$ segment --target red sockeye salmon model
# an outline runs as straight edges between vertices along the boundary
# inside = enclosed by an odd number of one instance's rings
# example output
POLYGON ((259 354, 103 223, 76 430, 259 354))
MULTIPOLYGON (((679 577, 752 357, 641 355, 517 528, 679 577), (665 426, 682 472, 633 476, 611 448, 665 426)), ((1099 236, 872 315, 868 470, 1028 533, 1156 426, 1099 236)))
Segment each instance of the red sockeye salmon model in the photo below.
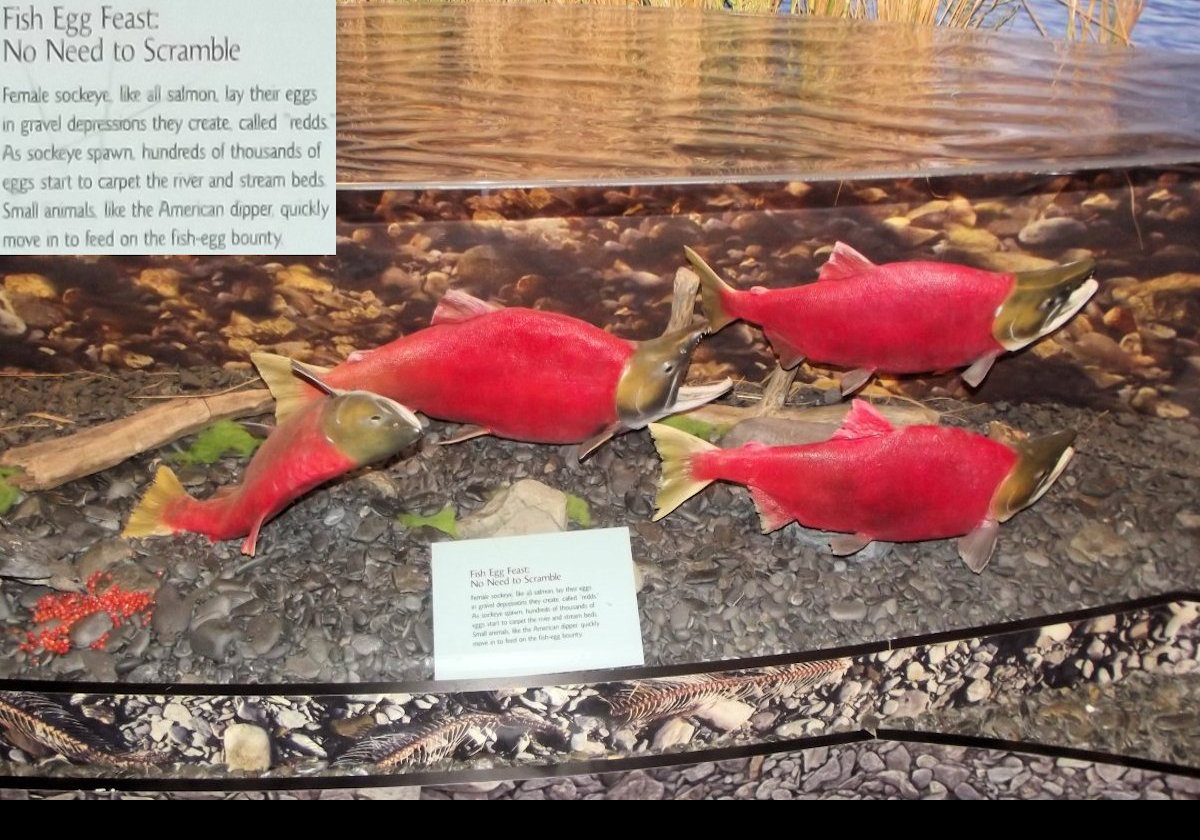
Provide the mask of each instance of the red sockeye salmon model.
POLYGON ((664 464, 655 519, 659 519, 715 479, 748 486, 758 508, 764 533, 795 520, 808 527, 845 533, 831 542, 835 554, 851 554, 875 540, 914 541, 961 536, 958 549, 966 565, 977 574, 986 566, 993 551, 999 524, 1033 503, 1051 486, 1071 458, 1074 432, 1065 431, 1038 438, 1002 441, 950 427, 919 425, 897 428, 867 403, 856 399, 842 425, 829 441, 805 445, 773 447, 752 443, 727 451, 671 427, 653 423, 650 428, 664 464))
POLYGON ((201 502, 188 495, 170 468, 159 467, 153 484, 132 514, 122 534, 127 537, 169 535, 183 530, 205 534, 213 541, 246 536, 241 552, 254 555, 260 527, 294 500, 319 485, 356 468, 389 457, 415 442, 423 431, 419 420, 412 412, 392 400, 368 392, 329 392, 329 397, 309 403, 275 428, 248 464, 241 486, 220 489, 214 496, 201 502))
POLYGON ((779 290, 756 287, 741 292, 729 286, 689 247, 687 257, 700 274, 702 306, 713 332, 739 318, 762 327, 784 368, 789 369, 805 359, 853 369, 842 378, 842 396, 855 392, 877 371, 899 374, 927 373, 966 367, 961 377, 973 388, 982 382, 998 355, 1018 350, 1057 329, 1077 313, 1097 289, 1093 259, 1029 272, 999 273, 946 263, 914 261, 876 265, 844 243, 838 242, 815 283, 779 290))
MULTIPOLYGON (((526 442, 556 444, 581 443, 581 458, 615 434, 710 401, 732 386, 729 380, 706 386, 680 387, 692 352, 705 330, 685 329, 643 342, 625 340, 568 315, 522 308, 501 308, 453 289, 440 300, 430 326, 371 351, 355 353, 345 362, 328 371, 315 369, 329 386, 362 389, 384 395, 440 420, 470 424, 474 428, 449 443, 484 433, 526 442)), ((283 357, 259 353, 251 356, 275 397, 280 422, 317 392, 291 376, 291 363, 283 357)))

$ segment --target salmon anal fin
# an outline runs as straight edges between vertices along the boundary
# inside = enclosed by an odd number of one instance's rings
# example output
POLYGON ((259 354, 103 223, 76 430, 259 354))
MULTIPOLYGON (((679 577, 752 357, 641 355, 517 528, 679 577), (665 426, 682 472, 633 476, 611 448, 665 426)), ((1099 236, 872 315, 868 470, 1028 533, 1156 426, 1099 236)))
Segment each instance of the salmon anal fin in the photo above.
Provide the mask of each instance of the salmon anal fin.
POLYGON ((254 556, 256 551, 256 547, 260 529, 265 518, 260 516, 254 523, 250 531, 241 547, 241 552, 246 555, 254 556))
POLYGON ((477 425, 464 425, 457 433, 447 438, 438 441, 436 445, 450 445, 460 443, 475 438, 491 434, 491 430, 477 425))
POLYGON ((829 439, 834 440, 844 440, 885 435, 895 431, 895 427, 872 405, 864 400, 856 399, 852 403, 849 411, 839 427, 829 439))
POLYGON ((839 280, 848 278, 875 267, 875 264, 846 243, 838 241, 834 246, 830 257, 820 270, 817 281, 839 280))
POLYGON ((874 369, 863 368, 859 368, 846 373, 841 380, 841 394, 843 398, 851 395, 856 392, 865 385, 868 380, 874 375, 874 369))
POLYGON ((957 545, 960 556, 965 564, 972 572, 979 574, 989 563, 994 550, 999 528, 998 522, 993 519, 988 519, 975 529, 957 541, 957 545))
POLYGON ((458 323, 497 311, 503 307, 475 297, 464 291, 452 289, 446 292, 440 300, 436 307, 431 320, 431 325, 458 323))
POLYGON ((989 372, 997 356, 994 354, 989 354, 978 359, 962 372, 961 377, 966 384, 973 388, 977 388, 989 372))
POLYGON ((797 349, 776 332, 769 329, 764 329, 765 334, 777 356, 781 367, 785 370, 789 370, 795 367, 805 359, 805 354, 797 349))
POLYGON ((793 521, 795 517, 784 509, 776 500, 761 490, 751 487, 750 492, 758 511, 762 533, 768 533, 774 531, 793 521))
POLYGON ((872 538, 864 533, 856 533, 852 534, 838 534, 831 538, 830 543, 831 552, 835 555, 840 556, 851 555, 860 551, 872 542, 872 538))

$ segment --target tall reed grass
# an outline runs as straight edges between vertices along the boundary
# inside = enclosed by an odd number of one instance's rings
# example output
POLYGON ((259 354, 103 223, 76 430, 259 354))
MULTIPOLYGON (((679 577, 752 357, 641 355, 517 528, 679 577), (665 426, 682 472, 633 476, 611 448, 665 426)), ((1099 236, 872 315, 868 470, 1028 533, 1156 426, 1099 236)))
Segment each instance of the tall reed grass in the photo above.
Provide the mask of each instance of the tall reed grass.
MULTIPOLYGON (((786 10, 793 14, 860 19, 967 28, 1001 28, 1019 16, 1025 16, 1044 36, 1060 32, 1069 40, 1131 45, 1134 27, 1148 0, 1055 0, 1061 13, 1053 17, 1046 11, 1036 12, 1029 0, 789 0, 641 0, 499 0, 499 2, 540 3, 551 5, 590 4, 599 5, 723 9, 744 13, 777 13, 786 10)), ((363 0, 338 0, 347 5, 363 0)))

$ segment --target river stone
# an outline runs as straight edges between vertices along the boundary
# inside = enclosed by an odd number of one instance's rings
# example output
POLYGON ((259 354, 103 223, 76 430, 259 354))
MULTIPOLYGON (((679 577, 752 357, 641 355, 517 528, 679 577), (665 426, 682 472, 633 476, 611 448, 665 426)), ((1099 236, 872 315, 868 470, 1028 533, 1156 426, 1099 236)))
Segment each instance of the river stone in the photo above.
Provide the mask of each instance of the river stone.
POLYGON ((830 607, 830 615, 834 620, 847 622, 863 620, 866 616, 867 610, 866 604, 861 599, 843 599, 833 603, 830 607))
POLYGON ((695 731, 695 727, 680 718, 670 718, 655 733, 652 744, 656 750, 667 750, 677 746, 686 745, 691 739, 695 731))
POLYGON ((1086 232, 1086 226, 1080 221, 1067 217, 1056 217, 1032 221, 1020 230, 1018 238, 1021 243, 1027 245, 1044 245, 1066 244, 1076 240, 1086 232))
POLYGON ((230 771, 261 772, 268 770, 270 766, 271 752, 270 740, 267 731, 253 724, 235 723, 226 728, 223 739, 225 762, 230 771))
POLYGON ((101 610, 85 617, 74 624, 70 631, 69 636, 73 647, 80 648, 88 647, 102 637, 112 629, 113 625, 112 619, 106 611, 101 610))
POLYGON ((567 527, 567 495, 534 479, 523 479, 500 492, 480 510, 460 520, 457 528, 459 537, 466 539, 565 531, 567 527))

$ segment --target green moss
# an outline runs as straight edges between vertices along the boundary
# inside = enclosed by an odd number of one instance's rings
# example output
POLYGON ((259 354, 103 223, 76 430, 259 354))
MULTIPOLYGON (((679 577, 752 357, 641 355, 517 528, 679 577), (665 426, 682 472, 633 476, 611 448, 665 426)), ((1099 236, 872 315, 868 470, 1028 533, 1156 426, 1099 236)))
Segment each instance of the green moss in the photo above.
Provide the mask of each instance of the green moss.
POLYGON ((573 494, 566 493, 566 514, 568 519, 585 528, 591 527, 592 523, 592 519, 588 503, 580 497, 573 494))
POLYGON ((413 513, 402 513, 396 518, 400 524, 409 529, 414 529, 425 526, 429 526, 450 536, 457 539, 457 526, 455 509, 452 505, 448 505, 437 513, 429 516, 424 516, 413 513))
POLYGON ((715 444, 723 432, 716 426, 681 414, 668 417, 661 421, 665 425, 670 426, 715 444))
POLYGON ((5 514, 17 500, 21 491, 6 480, 11 477, 20 474, 21 470, 14 468, 6 468, 0 467, 0 515, 5 514))
POLYGON ((241 425, 230 420, 220 420, 200 433, 189 448, 176 456, 175 460, 182 464, 212 464, 228 453, 233 453, 243 458, 248 458, 263 441, 253 436, 241 425))

